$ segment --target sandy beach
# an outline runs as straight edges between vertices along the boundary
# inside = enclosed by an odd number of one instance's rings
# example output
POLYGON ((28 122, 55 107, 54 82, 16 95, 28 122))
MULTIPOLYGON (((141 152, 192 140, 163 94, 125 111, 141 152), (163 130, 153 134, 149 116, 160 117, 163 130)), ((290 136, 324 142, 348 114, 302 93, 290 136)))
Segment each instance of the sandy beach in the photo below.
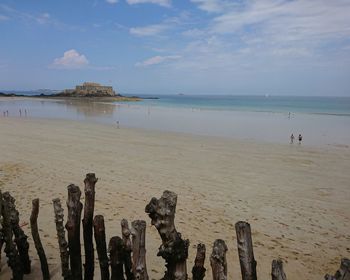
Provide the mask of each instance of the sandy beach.
MULTIPOLYGON (((104 214, 107 232, 107 240, 113 236, 121 234, 120 222, 123 217, 129 220, 142 219, 147 221, 146 239, 148 272, 151 279, 161 279, 164 268, 162 258, 155 256, 161 241, 155 228, 150 226, 150 220, 143 209, 153 196, 159 198, 164 190, 171 190, 178 194, 176 225, 184 237, 190 239, 189 259, 187 264, 189 276, 193 265, 196 244, 201 241, 207 245, 206 279, 212 279, 209 258, 214 240, 220 238, 225 240, 229 249, 227 255, 229 279, 241 279, 235 237, 234 224, 240 220, 248 221, 252 226, 254 249, 259 279, 270 279, 271 261, 279 256, 285 261, 285 269, 288 279, 322 279, 325 273, 334 273, 339 266, 341 257, 350 257, 350 212, 349 208, 350 194, 350 149, 346 147, 306 147, 297 145, 245 142, 232 139, 136 129, 117 128, 113 125, 61 120, 0 118, 0 189, 10 192, 16 199, 22 223, 29 222, 32 198, 40 198, 39 227, 53 279, 61 279, 59 252, 56 237, 52 199, 59 198, 65 203, 67 195, 67 185, 71 183, 78 184, 83 192, 83 180, 86 173, 94 172, 99 179, 96 186, 96 197, 95 214, 104 214)), ((24 229, 29 238, 33 272, 24 279, 39 279, 40 267, 28 224, 24 229)), ((2 252, 0 279, 9 279, 9 270, 2 252)), ((95 278, 99 280, 99 272, 96 266, 95 278)))

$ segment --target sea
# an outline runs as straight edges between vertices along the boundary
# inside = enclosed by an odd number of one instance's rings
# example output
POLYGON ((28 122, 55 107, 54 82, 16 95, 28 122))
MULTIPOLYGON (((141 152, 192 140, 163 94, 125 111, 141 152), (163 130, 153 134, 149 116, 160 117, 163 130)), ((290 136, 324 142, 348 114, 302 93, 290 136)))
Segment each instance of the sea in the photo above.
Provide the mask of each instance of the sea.
MULTIPOLYGON (((144 100, 136 102, 119 102, 111 103, 83 100, 62 100, 7 98, 0 98, 0 111, 2 118, 4 111, 9 111, 9 117, 24 118, 44 118, 63 119, 93 122, 100 122, 110 124, 113 129, 136 128, 169 132, 175 132, 216 137, 223 137, 245 141, 277 143, 290 145, 290 137, 292 133, 297 137, 300 133, 303 137, 302 145, 323 146, 327 145, 345 148, 350 148, 350 97, 319 97, 263 95, 259 96, 219 95, 140 95, 144 100)), ((35 94, 37 92, 31 92, 27 95, 35 94)))

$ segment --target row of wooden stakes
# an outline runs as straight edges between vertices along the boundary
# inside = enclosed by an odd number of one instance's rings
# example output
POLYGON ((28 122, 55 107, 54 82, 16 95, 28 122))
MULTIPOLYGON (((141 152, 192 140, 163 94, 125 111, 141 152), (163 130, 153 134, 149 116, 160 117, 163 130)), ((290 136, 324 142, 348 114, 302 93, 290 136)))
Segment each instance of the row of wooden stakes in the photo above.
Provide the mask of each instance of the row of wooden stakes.
MULTIPOLYGON (((102 280, 145 280, 149 279, 146 263, 146 253, 145 238, 146 222, 142 220, 132 221, 130 230, 126 219, 121 220, 122 237, 115 236, 111 238, 107 248, 104 219, 101 214, 94 217, 95 191, 95 186, 97 179, 93 173, 88 173, 84 181, 85 189, 85 202, 82 222, 85 257, 85 262, 83 267, 82 260, 80 234, 83 205, 80 201, 81 192, 78 186, 72 184, 68 186, 68 195, 67 204, 68 212, 67 221, 64 226, 64 214, 60 199, 53 199, 56 228, 60 253, 62 276, 64 280, 89 280, 94 278, 94 254, 93 237, 94 235, 102 280)), ((145 210, 151 218, 151 222, 159 232, 162 242, 157 255, 162 257, 165 261, 165 268, 164 280, 185 280, 189 278, 187 271, 187 264, 189 241, 182 239, 181 234, 176 230, 174 222, 177 200, 177 195, 170 191, 165 191, 160 199, 154 198, 147 204, 145 210)), ((19 214, 15 206, 15 199, 7 192, 2 195, 0 190, 0 259, 1 257, 1 249, 4 243, 9 266, 12 270, 12 276, 14 280, 23 280, 23 275, 31 273, 31 263, 28 252, 29 246, 26 236, 19 224, 19 214)), ((242 280, 256 280, 257 276, 250 225, 246 222, 240 221, 235 226, 242 280)), ((224 240, 216 239, 213 245, 210 261, 213 280, 227 280, 227 262, 226 257, 227 247, 224 240)), ((30 219, 32 236, 41 264, 42 278, 46 280, 51 278, 44 249, 41 242, 37 222, 39 211, 39 199, 34 199, 32 203, 32 213, 30 219)), ((192 280, 203 280, 206 272, 204 265, 206 251, 205 244, 198 244, 196 257, 192 271, 192 280)), ((325 276, 325 280, 350 280, 350 259, 342 259, 340 268, 334 276, 330 275, 325 276)), ((286 280, 282 259, 272 260, 272 269, 271 274, 272 280, 286 280)))

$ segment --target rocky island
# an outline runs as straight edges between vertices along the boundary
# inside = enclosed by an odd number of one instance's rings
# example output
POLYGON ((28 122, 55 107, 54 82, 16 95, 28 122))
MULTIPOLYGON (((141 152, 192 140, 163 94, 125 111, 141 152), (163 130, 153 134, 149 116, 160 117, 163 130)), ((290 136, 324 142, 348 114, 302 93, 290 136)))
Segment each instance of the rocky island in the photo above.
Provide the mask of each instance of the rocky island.
POLYGON ((92 82, 85 82, 81 85, 77 85, 74 89, 66 89, 58 93, 52 94, 43 94, 43 93, 35 95, 27 95, 11 93, 0 93, 0 97, 14 97, 18 96, 25 97, 30 97, 51 98, 84 99, 96 99, 106 101, 138 101, 142 99, 136 96, 129 97, 123 96, 115 91, 112 86, 105 86, 98 83, 92 82))
POLYGON ((114 91, 112 86, 105 86, 98 84, 100 83, 89 82, 85 82, 81 85, 77 85, 74 89, 67 89, 62 92, 57 94, 59 96, 80 97, 106 97, 121 96, 114 91))

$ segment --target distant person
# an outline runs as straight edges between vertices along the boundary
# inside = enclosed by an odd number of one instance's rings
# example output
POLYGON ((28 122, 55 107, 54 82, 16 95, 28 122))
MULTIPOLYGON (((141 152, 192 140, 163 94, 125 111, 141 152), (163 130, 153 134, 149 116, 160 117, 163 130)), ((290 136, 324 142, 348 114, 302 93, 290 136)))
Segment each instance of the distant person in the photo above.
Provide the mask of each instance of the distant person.
POLYGON ((22 117, 22 110, 20 108, 19 111, 20 117, 22 117))
POLYGON ((300 145, 301 143, 303 138, 301 134, 300 133, 298 137, 299 143, 300 145))
POLYGON ((116 121, 117 127, 119 130, 119 121, 116 121))
POLYGON ((27 117, 27 110, 25 108, 25 117, 27 117))
POLYGON ((292 133, 290 137, 290 144, 293 144, 294 142, 295 137, 293 133, 292 133))

